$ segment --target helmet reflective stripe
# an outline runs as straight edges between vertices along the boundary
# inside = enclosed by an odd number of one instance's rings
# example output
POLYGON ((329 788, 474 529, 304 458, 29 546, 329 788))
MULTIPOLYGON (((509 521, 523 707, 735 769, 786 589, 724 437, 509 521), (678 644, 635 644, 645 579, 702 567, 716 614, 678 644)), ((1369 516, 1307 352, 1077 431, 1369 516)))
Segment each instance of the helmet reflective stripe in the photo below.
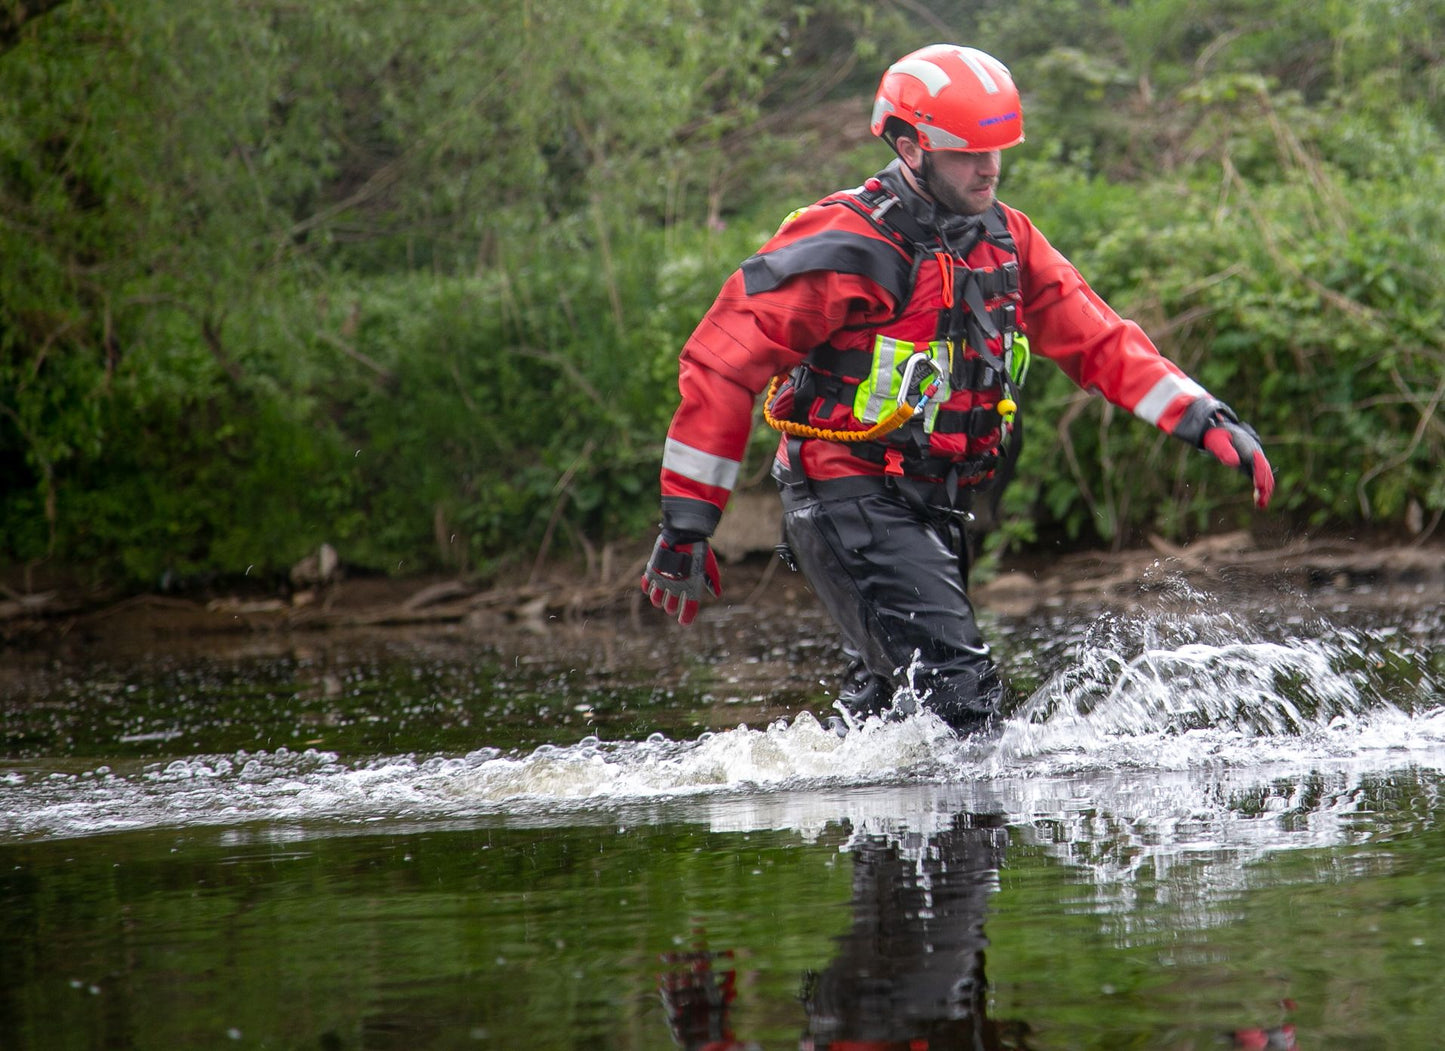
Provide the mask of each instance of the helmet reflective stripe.
POLYGON ((870 120, 871 126, 881 127, 886 117, 895 113, 896 108, 891 101, 880 95, 875 101, 870 120))
POLYGON ((891 66, 887 72, 911 75, 923 83, 931 96, 936 97, 943 88, 947 87, 951 80, 947 72, 930 60, 910 57, 899 61, 891 66))
MULTIPOLYGON (((911 75, 923 83, 931 96, 937 97, 941 91, 951 83, 951 78, 945 70, 930 59, 907 57, 891 65, 888 72, 911 75)), ((965 47, 957 47, 952 50, 977 78, 986 94, 998 94, 1000 86, 984 62, 985 58, 996 61, 977 49, 965 47)))
POLYGON ((1189 377, 1169 373, 1158 380, 1133 409, 1135 415, 1146 422, 1157 426, 1159 419, 1174 400, 1181 395, 1187 396, 1192 399, 1208 395, 1207 391, 1189 377))
POLYGON ((921 132, 927 135, 927 141, 930 149, 949 150, 962 150, 967 148, 969 144, 968 140, 961 138, 946 130, 919 120, 915 127, 921 132))
MULTIPOLYGON (((875 340, 870 374, 859 384, 853 407, 854 417, 871 425, 888 416, 897 408, 902 378, 902 368, 919 347, 916 343, 879 335, 875 340)), ((947 378, 940 378, 940 387, 925 410, 925 432, 932 432, 940 405, 951 395, 947 378)), ((934 341, 926 345, 929 357, 942 363, 946 374, 949 365, 947 341, 934 341)))
POLYGON ((989 94, 998 94, 1000 87, 981 59, 991 57, 973 48, 962 47, 957 49, 957 53, 960 58, 978 78, 985 92, 989 94))
POLYGON ((734 486, 741 465, 738 461, 708 453, 685 444, 673 438, 668 438, 665 443, 662 468, 704 485, 731 490, 734 486))

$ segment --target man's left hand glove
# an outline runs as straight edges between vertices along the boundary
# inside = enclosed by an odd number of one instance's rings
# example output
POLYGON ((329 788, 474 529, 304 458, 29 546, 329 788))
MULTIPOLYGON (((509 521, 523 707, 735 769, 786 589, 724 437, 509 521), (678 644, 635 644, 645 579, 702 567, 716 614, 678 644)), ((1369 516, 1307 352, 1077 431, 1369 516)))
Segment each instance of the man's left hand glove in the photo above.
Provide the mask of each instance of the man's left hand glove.
POLYGON ((680 624, 688 625, 696 618, 704 586, 715 597, 721 597, 720 574, 715 555, 705 537, 685 542, 664 532, 657 540, 641 580, 641 587, 655 607, 662 608, 669 615, 675 615, 680 624))
POLYGON ((1208 397, 1198 400, 1190 406, 1174 433, 1179 437, 1207 451, 1227 467, 1238 469, 1253 481, 1255 505, 1261 509, 1267 508, 1274 489, 1274 476, 1255 429, 1240 421, 1233 410, 1223 403, 1208 397))

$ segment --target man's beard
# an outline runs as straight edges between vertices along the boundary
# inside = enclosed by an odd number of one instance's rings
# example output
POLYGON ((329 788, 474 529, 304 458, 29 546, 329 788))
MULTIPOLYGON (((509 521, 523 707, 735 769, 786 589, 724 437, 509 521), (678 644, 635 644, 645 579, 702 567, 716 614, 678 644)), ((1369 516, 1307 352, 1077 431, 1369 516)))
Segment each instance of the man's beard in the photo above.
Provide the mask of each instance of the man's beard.
POLYGON ((964 197, 955 191, 953 187, 937 176, 929 154, 925 153, 921 164, 920 181, 926 193, 933 198, 937 205, 957 215, 966 216, 981 214, 992 204, 992 196, 981 206, 964 197))

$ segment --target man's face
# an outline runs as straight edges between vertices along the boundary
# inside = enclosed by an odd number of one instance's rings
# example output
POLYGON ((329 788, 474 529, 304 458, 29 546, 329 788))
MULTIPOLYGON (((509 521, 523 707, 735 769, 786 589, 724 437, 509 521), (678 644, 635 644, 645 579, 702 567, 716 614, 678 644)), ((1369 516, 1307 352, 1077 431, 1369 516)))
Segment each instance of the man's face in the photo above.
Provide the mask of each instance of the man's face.
POLYGON ((936 151, 929 154, 928 189, 937 202, 958 215, 974 215, 982 213, 992 206, 1001 168, 1001 151, 996 150, 984 152, 936 151))

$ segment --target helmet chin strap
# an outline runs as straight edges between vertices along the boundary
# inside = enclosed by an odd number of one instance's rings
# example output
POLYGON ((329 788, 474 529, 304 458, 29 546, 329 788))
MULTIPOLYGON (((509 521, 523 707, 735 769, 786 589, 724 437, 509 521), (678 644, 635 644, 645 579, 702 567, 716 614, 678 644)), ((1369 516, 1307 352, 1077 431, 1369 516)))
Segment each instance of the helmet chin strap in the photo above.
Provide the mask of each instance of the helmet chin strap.
POLYGON ((922 151, 919 166, 915 168, 906 165, 914 181, 917 190, 929 204, 932 216, 937 217, 941 214, 946 215, 951 214, 951 210, 939 200, 938 196, 932 190, 930 177, 933 173, 933 164, 930 153, 922 151))
POLYGON ((915 169, 910 166, 909 170, 913 176, 917 187, 920 192, 932 199, 929 183, 929 177, 931 165, 931 159, 929 153, 921 150, 922 154, 919 167, 915 169))
POLYGON ((930 152, 919 148, 919 164, 916 168, 911 165, 898 153, 899 158, 911 177, 916 189, 929 203, 934 215, 954 215, 952 208, 943 202, 931 188, 931 177, 935 172, 935 166, 930 152))

